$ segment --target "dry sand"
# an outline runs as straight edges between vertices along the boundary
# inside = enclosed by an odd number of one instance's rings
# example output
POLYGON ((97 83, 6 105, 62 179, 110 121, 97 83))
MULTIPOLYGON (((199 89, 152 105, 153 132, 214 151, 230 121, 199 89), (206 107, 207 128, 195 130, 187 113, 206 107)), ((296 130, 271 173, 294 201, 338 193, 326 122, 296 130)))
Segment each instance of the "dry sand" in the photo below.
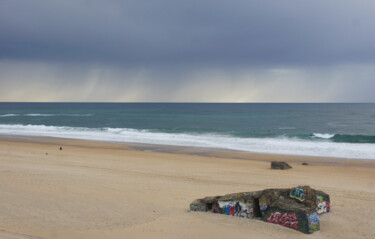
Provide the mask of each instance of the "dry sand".
MULTIPOLYGON (((236 159, 238 155, 226 153, 216 157, 184 155, 173 153, 149 152, 133 150, 128 146, 106 143, 84 141, 51 139, 43 141, 31 140, 27 142, 8 140, 0 140, 0 238, 175 238, 361 238, 375 238, 375 167, 349 166, 358 163, 345 161, 344 165, 311 164, 303 167, 299 161, 317 162, 316 159, 309 158, 291 157, 293 169, 284 171, 270 170, 268 159, 288 159, 288 157, 248 154, 244 157, 251 160, 236 159), (246 219, 223 215, 188 211, 190 202, 197 198, 237 192, 261 190, 268 188, 286 188, 304 184, 331 194, 332 213, 321 216, 321 231, 308 235, 277 225, 246 219), (63 145, 63 151, 59 150, 59 145, 63 145)), ((373 162, 365 165, 374 166, 373 162)))

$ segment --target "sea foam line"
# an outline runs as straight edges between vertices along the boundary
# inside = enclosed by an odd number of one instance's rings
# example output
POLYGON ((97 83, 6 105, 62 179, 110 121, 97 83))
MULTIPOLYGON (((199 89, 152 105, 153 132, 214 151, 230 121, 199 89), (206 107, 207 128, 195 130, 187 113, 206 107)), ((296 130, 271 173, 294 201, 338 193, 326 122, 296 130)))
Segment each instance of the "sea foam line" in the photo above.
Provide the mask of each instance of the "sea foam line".
POLYGON ((37 117, 44 117, 59 116, 79 116, 77 117, 82 116, 92 116, 92 114, 43 114, 35 113, 31 113, 29 114, 24 114, 24 116, 37 117))
POLYGON ((11 117, 18 116, 18 114, 2 114, 4 115, 0 115, 0 117, 11 117))
POLYGON ((317 133, 313 133, 313 137, 325 139, 329 139, 334 137, 335 135, 336 134, 331 134, 317 133))
POLYGON ((33 113, 30 113, 26 114, 6 114, 0 115, 0 119, 2 117, 14 117, 19 116, 36 117, 44 117, 61 116, 73 116, 80 117, 91 116, 94 114, 47 114, 33 113))
POLYGON ((283 137, 275 138, 242 138, 229 136, 210 134, 196 134, 151 132, 146 130, 142 130, 123 128, 96 128, 74 127, 56 126, 34 125, 10 125, 0 124, 0 134, 15 135, 45 136, 80 139, 104 141, 125 142, 185 146, 230 149, 252 152, 291 155, 298 155, 345 158, 350 159, 358 159, 375 160, 375 149, 374 144, 366 143, 346 143, 322 142, 283 137))

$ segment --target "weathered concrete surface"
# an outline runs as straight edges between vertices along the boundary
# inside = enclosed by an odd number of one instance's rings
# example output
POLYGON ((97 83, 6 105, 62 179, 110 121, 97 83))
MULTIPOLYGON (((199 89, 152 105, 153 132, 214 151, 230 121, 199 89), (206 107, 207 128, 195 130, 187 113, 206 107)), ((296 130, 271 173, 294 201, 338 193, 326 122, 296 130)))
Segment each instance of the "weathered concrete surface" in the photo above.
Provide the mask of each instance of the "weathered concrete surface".
POLYGON ((278 169, 283 170, 292 168, 288 163, 279 161, 272 161, 271 164, 271 169, 278 169))
POLYGON ((247 218, 255 218, 267 222, 277 224, 297 230, 306 233, 312 233, 320 229, 319 219, 318 214, 329 212, 330 208, 324 207, 318 207, 318 203, 324 203, 329 205, 329 195, 321 191, 316 191, 308 186, 298 186, 298 187, 287 189, 268 189, 260 191, 229 194, 222 196, 207 197, 202 199, 197 199, 190 204, 190 210, 195 211, 205 211, 247 218))

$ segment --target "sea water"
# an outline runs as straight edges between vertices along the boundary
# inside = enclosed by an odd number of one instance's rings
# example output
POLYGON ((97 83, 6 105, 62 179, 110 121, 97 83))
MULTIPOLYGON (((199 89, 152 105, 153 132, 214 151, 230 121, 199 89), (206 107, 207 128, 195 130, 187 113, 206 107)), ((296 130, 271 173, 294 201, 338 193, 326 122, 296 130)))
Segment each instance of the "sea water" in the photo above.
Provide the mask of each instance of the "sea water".
POLYGON ((94 140, 202 147, 228 149, 263 153, 334 157, 357 159, 375 160, 375 104, 295 104, 217 103, 0 103, 0 134, 13 135, 47 136, 94 140))

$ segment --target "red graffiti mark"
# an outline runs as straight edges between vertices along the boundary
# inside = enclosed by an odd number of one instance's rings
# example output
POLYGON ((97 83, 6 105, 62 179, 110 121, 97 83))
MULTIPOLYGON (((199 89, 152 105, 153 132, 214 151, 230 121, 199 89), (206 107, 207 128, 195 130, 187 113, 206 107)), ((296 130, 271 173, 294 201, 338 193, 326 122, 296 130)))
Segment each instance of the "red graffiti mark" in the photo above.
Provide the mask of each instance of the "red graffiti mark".
POLYGON ((266 221, 272 223, 276 224, 280 224, 284 226, 293 228, 294 229, 299 230, 298 227, 298 220, 295 214, 291 214, 285 213, 283 215, 279 212, 274 212, 276 213, 272 213, 266 221))
POLYGON ((230 206, 230 215, 234 215, 235 213, 235 207, 234 206, 230 206))
POLYGON ((327 212, 331 212, 330 202, 326 202, 327 212))

